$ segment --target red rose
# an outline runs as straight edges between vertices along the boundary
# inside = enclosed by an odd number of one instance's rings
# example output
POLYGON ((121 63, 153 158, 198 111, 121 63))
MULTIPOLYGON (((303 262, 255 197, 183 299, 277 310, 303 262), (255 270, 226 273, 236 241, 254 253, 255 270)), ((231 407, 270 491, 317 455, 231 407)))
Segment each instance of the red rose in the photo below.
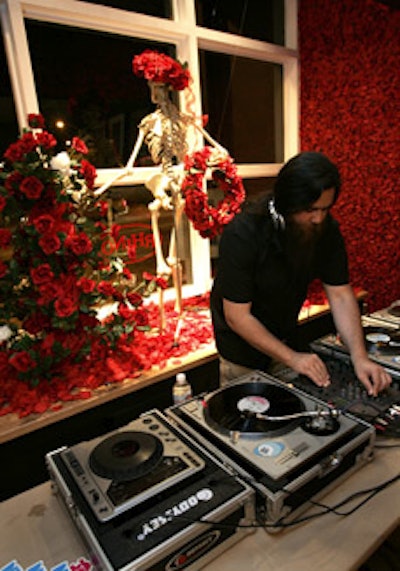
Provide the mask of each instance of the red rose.
POLYGON ((136 311, 129 308, 129 307, 122 303, 121 302, 118 306, 118 313, 121 317, 127 321, 131 322, 135 321, 135 317, 136 311))
POLYGON ((74 333, 69 333, 62 337, 61 342, 63 349, 67 350, 71 353, 75 355, 80 351, 85 342, 85 337, 81 335, 74 333))
POLYGON ((54 278, 54 274, 49 264, 45 263, 30 269, 30 273, 33 283, 37 285, 46 283, 50 281, 54 278))
POLYGON ((8 246, 11 242, 12 234, 10 230, 6 228, 0 228, 0 248, 4 248, 8 246))
POLYGON ((22 174, 17 171, 12 171, 7 177, 4 184, 5 188, 9 191, 10 194, 13 194, 15 190, 18 190, 21 182, 24 178, 22 174))
POLYGON ((43 234, 52 230, 53 230, 55 221, 53 217, 54 216, 52 216, 48 214, 44 214, 39 216, 33 221, 33 223, 37 231, 41 234, 43 234))
POLYGON ((57 145, 57 141, 53 135, 45 131, 42 132, 37 134, 37 144, 44 148, 45 150, 49 150, 57 145))
POLYGON ((123 277, 129 280, 133 279, 132 278, 132 272, 126 267, 124 267, 122 271, 123 277))
POLYGON ((96 284, 95 281, 85 277, 81 277, 77 282, 78 287, 82 292, 87 294, 93 292, 96 284))
POLYGON ((97 288, 99 292, 100 293, 107 296, 115 296, 117 292, 113 285, 109 282, 105 281, 101 281, 98 285, 97 288))
POLYGON ((7 149, 4 154, 4 158, 10 162, 12 163, 21 161, 22 160, 24 155, 24 151, 22 147, 19 143, 20 142, 15 142, 10 145, 7 149))
POLYGON ((9 364, 14 367, 17 371, 22 372, 26 372, 32 369, 36 366, 36 362, 32 358, 27 351, 20 351, 13 354, 9 359, 9 364))
POLYGON ((79 321, 81 325, 83 328, 87 328, 91 330, 99 324, 99 320, 93 315, 83 314, 85 313, 80 313, 79 316, 79 321))
POLYGON ((88 148, 83 140, 78 137, 74 136, 72 140, 72 147, 75 151, 79 153, 86 154, 89 152, 88 148))
POLYGON ((56 313, 58 317, 63 318, 71 316, 78 308, 75 299, 68 296, 63 296, 65 297, 58 298, 55 302, 54 306, 56 313))
POLYGON ((53 345, 54 345, 56 339, 55 336, 54 332, 51 332, 46 335, 43 340, 41 344, 41 354, 51 356, 52 354, 53 345))
POLYGON ((40 298, 38 298, 38 305, 45 305, 58 297, 60 289, 58 284, 54 281, 50 281, 40 285, 39 288, 40 298))
POLYGON ((7 202, 4 196, 0 195, 0 212, 2 212, 6 206, 7 202))
POLYGON ((42 114, 28 114, 28 123, 31 128, 37 128, 44 129, 45 127, 45 122, 44 118, 42 114))
POLYGON ((0 374, 2 378, 6 378, 10 374, 10 370, 9 361, 7 354, 4 352, 0 352, 0 374))
POLYGON ((32 175, 24 178, 20 185, 21 192, 25 194, 27 198, 32 199, 38 199, 40 196, 44 187, 43 183, 36 177, 32 175))
POLYGON ((49 255, 53 254, 60 249, 61 245, 61 241, 57 234, 51 232, 47 232, 39 239, 39 244, 45 254, 49 255))
POLYGON ((91 252, 93 248, 92 242, 88 236, 83 232, 78 233, 80 234, 75 234, 68 237, 65 242, 66 247, 70 249, 74 254, 78 256, 87 254, 91 252))
POLYGON ((23 323, 23 327, 27 332, 32 334, 36 334, 40 332, 49 327, 50 323, 50 319, 46 316, 40 313, 35 313, 27 318, 23 323))
POLYGON ((95 167, 88 161, 84 159, 81 162, 81 167, 79 172, 82 174, 86 182, 88 188, 91 190, 94 188, 94 182, 97 175, 95 167))
POLYGON ((127 294, 127 298, 130 304, 134 306, 137 306, 142 304, 143 302, 142 296, 136 292, 131 292, 127 294))
POLYGON ((135 319, 138 326, 144 326, 148 325, 149 321, 148 313, 146 309, 144 308, 140 308, 135 311, 135 319))
POLYGON ((35 136, 30 132, 25 132, 20 139, 19 143, 23 155, 31 152, 35 150, 37 146, 37 142, 35 136))
POLYGON ((155 282, 158 287, 162 289, 167 289, 168 287, 168 280, 162 277, 156 277, 155 282))

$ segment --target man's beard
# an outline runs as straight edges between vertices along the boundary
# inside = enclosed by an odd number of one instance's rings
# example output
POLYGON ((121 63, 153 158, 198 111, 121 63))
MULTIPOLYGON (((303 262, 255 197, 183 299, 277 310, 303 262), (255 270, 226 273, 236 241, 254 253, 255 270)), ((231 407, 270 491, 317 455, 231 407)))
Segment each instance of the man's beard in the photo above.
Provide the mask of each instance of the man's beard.
POLYGON ((311 272, 315 256, 317 245, 324 231, 325 224, 311 225, 305 227, 289 220, 286 227, 285 238, 285 249, 289 267, 293 276, 298 279, 301 276, 307 277, 311 272))

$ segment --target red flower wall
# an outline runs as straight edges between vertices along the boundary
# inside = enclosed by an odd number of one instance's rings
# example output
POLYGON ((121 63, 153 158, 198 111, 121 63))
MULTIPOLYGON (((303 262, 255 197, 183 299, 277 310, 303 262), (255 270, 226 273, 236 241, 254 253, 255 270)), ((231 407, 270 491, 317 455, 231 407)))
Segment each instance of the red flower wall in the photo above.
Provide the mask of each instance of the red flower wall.
POLYGON ((348 247, 352 284, 368 291, 368 312, 388 306, 400 296, 400 17, 400 9, 394 10, 378 0, 299 0, 299 42, 301 69, 301 150, 317 150, 326 153, 339 167, 342 177, 342 193, 333 213, 340 223, 348 247))

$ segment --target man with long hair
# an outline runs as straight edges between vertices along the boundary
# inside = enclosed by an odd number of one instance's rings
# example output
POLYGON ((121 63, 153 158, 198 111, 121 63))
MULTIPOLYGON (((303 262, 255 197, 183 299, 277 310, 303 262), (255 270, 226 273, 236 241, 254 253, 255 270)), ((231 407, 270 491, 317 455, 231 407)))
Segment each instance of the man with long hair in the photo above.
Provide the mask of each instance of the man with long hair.
POLYGON ((390 384, 392 378, 383 368, 369 359, 365 346, 358 304, 350 283, 345 245, 338 224, 329 212, 340 194, 341 181, 337 167, 321 152, 303 152, 290 159, 282 168, 276 180, 273 197, 269 197, 257 208, 244 209, 225 229, 221 237, 217 271, 211 296, 211 305, 214 331, 220 358, 221 385, 253 369, 271 372, 272 366, 278 362, 301 374, 308 376, 317 386, 327 386, 331 382, 326 366, 317 354, 302 350, 299 340, 297 322, 299 312, 306 298, 309 283, 317 278, 322 281, 330 306, 337 331, 348 348, 356 374, 371 395, 376 395, 390 384))

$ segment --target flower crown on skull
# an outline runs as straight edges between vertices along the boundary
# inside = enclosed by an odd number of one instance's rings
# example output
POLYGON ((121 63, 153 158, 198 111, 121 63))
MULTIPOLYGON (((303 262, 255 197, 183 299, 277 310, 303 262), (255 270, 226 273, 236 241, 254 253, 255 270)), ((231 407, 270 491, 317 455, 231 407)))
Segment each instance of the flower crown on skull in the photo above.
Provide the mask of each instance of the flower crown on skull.
POLYGON ((186 88, 191 80, 191 76, 186 64, 183 65, 171 57, 153 50, 145 50, 142 54, 134 56, 132 63, 133 72, 139 77, 142 77, 149 81, 166 84, 176 91, 180 91, 186 88))

